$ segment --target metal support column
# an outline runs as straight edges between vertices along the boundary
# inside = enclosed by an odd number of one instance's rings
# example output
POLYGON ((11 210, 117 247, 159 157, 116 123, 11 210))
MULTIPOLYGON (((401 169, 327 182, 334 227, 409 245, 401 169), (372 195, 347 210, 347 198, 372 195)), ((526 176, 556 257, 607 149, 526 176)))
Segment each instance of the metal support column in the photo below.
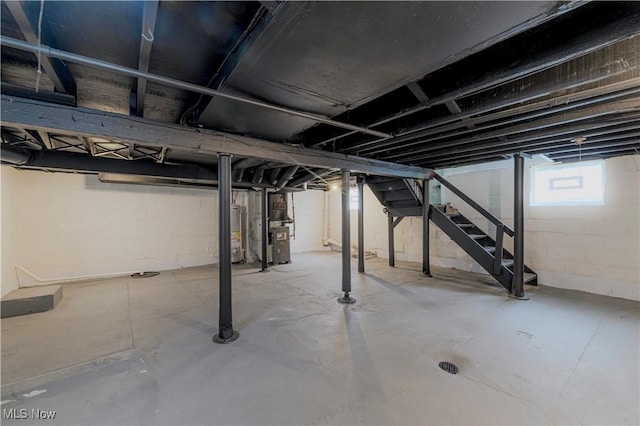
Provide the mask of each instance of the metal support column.
POLYGON ((232 342, 238 338, 239 334, 233 330, 232 321, 232 282, 231 259, 231 226, 230 222, 231 210, 231 195, 232 191, 231 176, 231 155, 222 153, 218 153, 218 160, 219 215, 219 330, 218 334, 213 337, 213 341, 221 344, 232 342))
POLYGON ((268 266, 267 258, 268 236, 268 198, 267 189, 263 187, 262 191, 261 200, 262 207, 261 224, 262 229, 261 232, 261 243, 262 255, 261 253, 262 267, 261 272, 265 272, 269 271, 268 266))
POLYGON ((422 253, 423 257, 422 264, 422 271, 421 275, 425 277, 431 277, 430 269, 429 250, 429 211, 430 207, 429 198, 429 180, 425 179, 423 182, 423 189, 422 193, 423 203, 423 248, 422 253))
POLYGON ((338 302, 346 304, 351 304, 357 301, 348 294, 351 292, 351 259, 350 246, 350 202, 349 198, 350 186, 350 172, 347 170, 342 170, 342 189, 341 193, 342 215, 342 290, 344 293, 343 297, 338 298, 338 302))
POLYGON ((524 179, 524 157, 520 154, 514 155, 514 261, 513 270, 512 295, 516 297, 524 297, 524 292, 523 284, 524 278, 524 210, 523 201, 524 179))
POLYGON ((388 233, 389 243, 388 241, 389 249, 389 266, 394 267, 395 265, 395 260, 394 237, 394 220, 391 212, 388 212, 388 233))
POLYGON ((364 176, 358 176, 357 180, 358 190, 358 273, 365 273, 364 258, 364 228, 363 195, 364 180, 364 176))

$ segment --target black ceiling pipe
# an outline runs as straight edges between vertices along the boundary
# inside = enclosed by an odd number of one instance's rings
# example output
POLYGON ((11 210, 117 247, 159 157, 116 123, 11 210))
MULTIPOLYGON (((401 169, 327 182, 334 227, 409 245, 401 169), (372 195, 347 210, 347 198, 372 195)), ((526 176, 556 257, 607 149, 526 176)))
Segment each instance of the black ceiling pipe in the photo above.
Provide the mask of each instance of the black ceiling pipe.
POLYGON ((6 143, 2 143, 0 150, 0 161, 8 163, 18 165, 23 165, 27 163, 32 159, 32 155, 30 151, 25 149, 10 145, 6 143))

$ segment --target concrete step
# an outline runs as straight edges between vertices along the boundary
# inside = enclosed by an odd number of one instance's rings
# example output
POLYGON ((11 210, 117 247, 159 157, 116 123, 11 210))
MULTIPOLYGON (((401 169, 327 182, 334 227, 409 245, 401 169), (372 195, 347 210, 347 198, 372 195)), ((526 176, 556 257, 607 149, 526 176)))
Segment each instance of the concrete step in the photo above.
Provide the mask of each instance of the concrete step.
POLYGON ((1 317, 4 318, 47 311, 55 308, 55 307, 62 298, 63 292, 61 285, 50 285, 48 286, 42 286, 17 289, 4 296, 1 300, 1 317))

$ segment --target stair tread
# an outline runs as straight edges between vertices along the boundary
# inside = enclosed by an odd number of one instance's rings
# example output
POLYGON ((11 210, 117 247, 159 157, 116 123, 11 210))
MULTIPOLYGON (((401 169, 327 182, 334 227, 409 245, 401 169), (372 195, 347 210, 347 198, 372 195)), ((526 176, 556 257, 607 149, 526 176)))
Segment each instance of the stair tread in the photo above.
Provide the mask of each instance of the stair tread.
POLYGON ((475 225, 471 223, 458 223, 455 225, 457 225, 462 228, 467 228, 474 227, 475 225))
POLYGON ((537 274, 533 273, 526 273, 526 271, 523 275, 523 282, 526 283, 531 281, 536 278, 537 278, 537 274))
POLYGON ((466 234, 471 238, 475 240, 485 238, 488 236, 485 234, 466 234))

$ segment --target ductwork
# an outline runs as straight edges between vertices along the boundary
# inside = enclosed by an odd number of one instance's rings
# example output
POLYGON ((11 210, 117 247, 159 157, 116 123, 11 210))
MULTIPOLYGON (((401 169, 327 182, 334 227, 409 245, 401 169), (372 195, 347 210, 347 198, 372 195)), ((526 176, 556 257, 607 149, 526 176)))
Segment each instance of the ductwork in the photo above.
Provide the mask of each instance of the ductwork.
POLYGON ((28 150, 10 145, 6 143, 2 143, 0 147, 0 160, 3 162, 18 165, 22 165, 28 163, 32 158, 32 154, 28 150))

